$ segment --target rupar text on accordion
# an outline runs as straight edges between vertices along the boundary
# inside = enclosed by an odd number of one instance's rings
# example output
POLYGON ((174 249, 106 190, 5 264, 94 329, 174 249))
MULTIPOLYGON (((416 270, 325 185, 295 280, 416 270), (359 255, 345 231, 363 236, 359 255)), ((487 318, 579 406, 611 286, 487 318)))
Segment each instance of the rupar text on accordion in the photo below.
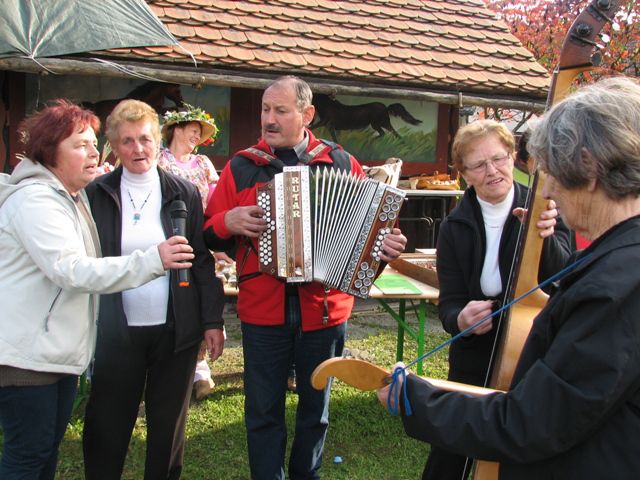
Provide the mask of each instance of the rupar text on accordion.
POLYGON ((308 166, 286 167, 269 182, 257 188, 257 205, 263 208, 268 227, 258 238, 260 271, 283 278, 288 282, 304 282, 317 281, 325 285, 362 298, 367 297, 380 264, 380 255, 384 236, 391 233, 406 195, 402 190, 371 179, 358 177, 346 172, 323 168, 312 172, 308 166))

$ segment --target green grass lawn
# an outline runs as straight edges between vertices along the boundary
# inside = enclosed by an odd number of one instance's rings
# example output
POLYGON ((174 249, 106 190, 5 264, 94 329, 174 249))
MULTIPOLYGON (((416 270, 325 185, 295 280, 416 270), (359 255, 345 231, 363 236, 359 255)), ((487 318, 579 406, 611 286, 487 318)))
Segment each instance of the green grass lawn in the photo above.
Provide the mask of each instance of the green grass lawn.
MULTIPOLYGON (((375 479, 390 480, 419 479, 430 446, 408 438, 404 433, 400 419, 391 416, 380 406, 373 392, 360 392, 337 380, 333 386, 330 410, 330 423, 321 475, 324 480, 368 480, 375 479), (342 457, 342 463, 337 464, 333 461, 336 456, 342 457)), ((212 367, 216 384, 214 392, 204 401, 191 404, 187 427, 187 441, 182 479, 193 480, 205 479, 246 480, 249 476, 243 415, 242 368, 242 351, 239 345, 240 335, 237 323, 227 326, 228 339, 224 354, 212 367)), ((396 328, 385 314, 371 316, 356 316, 350 322, 347 348, 358 350, 376 364, 388 368, 395 362, 396 328)), ((61 447, 57 480, 79 480, 83 478, 81 441, 83 424, 81 405, 74 415, 61 447)), ((144 416, 138 420, 130 446, 123 479, 137 480, 143 478, 145 439, 144 416)), ((425 362, 426 376, 446 378, 446 351, 441 351, 425 362)), ((297 396, 290 392, 287 397, 287 421, 291 440, 297 396)), ((444 341, 448 336, 441 332, 429 333, 427 349, 444 341)), ((417 355, 414 342, 407 340, 405 346, 405 361, 411 361, 417 355)))

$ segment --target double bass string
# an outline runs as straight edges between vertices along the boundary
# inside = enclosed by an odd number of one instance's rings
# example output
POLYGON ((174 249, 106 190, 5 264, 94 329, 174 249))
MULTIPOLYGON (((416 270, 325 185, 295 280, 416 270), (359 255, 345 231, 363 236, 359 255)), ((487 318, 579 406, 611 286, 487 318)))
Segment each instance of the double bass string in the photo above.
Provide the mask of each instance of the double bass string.
MULTIPOLYGON (((516 243, 515 253, 510 268, 507 284, 502 299, 502 305, 509 303, 508 299, 513 297, 515 293, 517 271, 520 263, 527 230, 530 218, 528 215, 524 220, 520 222, 516 243)), ((491 367, 494 363, 503 326, 504 319, 496 324, 496 334, 494 338, 491 352, 483 384, 486 388, 490 380, 491 367)), ((528 183, 527 185, 528 189, 525 201, 525 212, 530 211, 535 192, 535 185, 537 178, 537 167, 534 167, 533 171, 529 172, 528 183)), ((486 319, 493 318, 493 314, 486 319)), ((473 325, 471 329, 476 328, 473 325)))
POLYGON ((503 306, 494 312, 486 316, 471 326, 435 347, 412 361, 402 369, 405 370, 428 357, 439 351, 470 332, 485 322, 508 309, 537 290, 546 286, 552 282, 561 278, 586 261, 591 258, 592 254, 590 253, 579 258, 574 262, 548 278, 503 306))
MULTIPOLYGON (((574 262, 513 300, 471 326, 422 355, 403 367, 396 367, 391 377, 391 381, 387 403, 387 408, 390 414, 396 416, 399 411, 399 398, 398 377, 406 378, 406 370, 418 362, 434 354, 438 351, 449 345, 488 320, 501 313, 537 290, 562 277, 589 259, 593 255, 589 253, 574 262)), ((405 412, 407 416, 411 416, 411 408, 405 393, 405 412)), ((403 390, 406 394, 406 382, 403 382, 403 390)))

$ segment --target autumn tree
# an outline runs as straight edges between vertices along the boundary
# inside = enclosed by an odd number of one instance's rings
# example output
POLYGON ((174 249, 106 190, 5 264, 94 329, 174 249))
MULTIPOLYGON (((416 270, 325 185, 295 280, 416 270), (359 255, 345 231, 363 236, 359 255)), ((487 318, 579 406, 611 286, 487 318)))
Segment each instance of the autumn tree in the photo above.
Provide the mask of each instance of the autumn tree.
MULTIPOLYGON (((487 0, 489 8, 497 14, 510 28, 512 32, 543 66, 550 72, 554 69, 565 37, 570 26, 582 10, 589 4, 589 0, 487 0)), ((635 0, 623 0, 622 5, 611 24, 607 24, 601 33, 601 52, 603 61, 600 68, 591 72, 587 77, 618 73, 634 76, 640 76, 640 25, 638 21, 640 13, 640 4, 635 0)))
MULTIPOLYGON (((563 42, 572 23, 588 4, 591 0, 485 0, 491 10, 508 25, 511 31, 532 54, 537 61, 551 73, 557 64, 563 42)), ((640 76, 640 25, 638 21, 640 13, 640 4, 635 0, 624 0, 612 23, 607 23, 600 34, 601 39, 598 43, 598 50, 602 56, 601 66, 583 73, 575 83, 590 82, 600 76, 621 73, 634 77, 640 76)), ((513 132, 519 132, 534 112, 489 107, 485 107, 483 111, 479 113, 481 118, 491 118, 501 121, 508 121, 514 125, 513 132)))

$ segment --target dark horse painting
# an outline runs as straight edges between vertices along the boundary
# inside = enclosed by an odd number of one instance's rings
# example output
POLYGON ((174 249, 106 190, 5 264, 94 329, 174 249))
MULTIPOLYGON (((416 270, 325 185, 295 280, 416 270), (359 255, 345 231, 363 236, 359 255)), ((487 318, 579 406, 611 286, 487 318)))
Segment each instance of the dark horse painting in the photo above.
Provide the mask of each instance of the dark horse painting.
POLYGON ((412 125, 417 125, 423 122, 413 117, 401 103, 395 103, 387 106, 380 102, 374 102, 357 105, 344 105, 331 96, 324 94, 313 94, 313 102, 316 112, 311 128, 326 127, 329 131, 334 141, 337 141, 336 130, 351 130, 362 129, 370 126, 379 134, 378 139, 385 134, 385 130, 400 138, 398 133, 391 124, 390 116, 395 116, 412 125))
POLYGON ((104 125, 107 117, 113 109, 121 100, 129 98, 144 101, 156 110, 160 114, 164 113, 167 109, 164 105, 165 98, 173 102, 177 108, 183 106, 183 99, 179 84, 149 81, 137 87, 121 98, 104 100, 93 103, 89 102, 82 102, 82 106, 91 110, 100 118, 102 125, 104 125))

